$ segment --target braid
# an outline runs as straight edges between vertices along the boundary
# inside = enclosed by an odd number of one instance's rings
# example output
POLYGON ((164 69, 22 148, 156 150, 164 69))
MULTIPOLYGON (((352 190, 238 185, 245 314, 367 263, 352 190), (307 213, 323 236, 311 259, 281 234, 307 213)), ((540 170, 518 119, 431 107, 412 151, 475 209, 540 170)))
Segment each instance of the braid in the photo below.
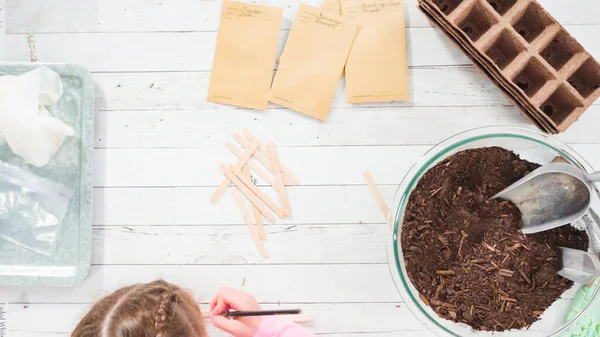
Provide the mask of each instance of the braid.
POLYGON ((161 280, 147 284, 137 285, 121 289, 97 303, 78 325, 71 337, 175 337, 192 336, 206 337, 202 315, 194 299, 190 294, 178 287, 161 280))
POLYGON ((160 295, 158 309, 156 312, 154 320, 154 327, 155 331, 159 336, 159 332, 163 331, 166 326, 173 315, 173 302, 176 301, 176 295, 172 293, 172 290, 167 287, 163 290, 166 291, 160 295))

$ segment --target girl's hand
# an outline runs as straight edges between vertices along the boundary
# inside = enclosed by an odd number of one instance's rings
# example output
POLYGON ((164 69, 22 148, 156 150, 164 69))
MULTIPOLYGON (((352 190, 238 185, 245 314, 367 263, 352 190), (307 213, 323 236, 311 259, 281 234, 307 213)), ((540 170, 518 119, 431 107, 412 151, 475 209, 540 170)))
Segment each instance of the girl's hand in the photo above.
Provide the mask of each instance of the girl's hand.
POLYGON ((253 337, 259 327, 261 319, 260 317, 251 317, 229 318, 221 316, 222 312, 226 312, 232 309, 238 311, 252 311, 261 310, 253 296, 242 291, 229 288, 222 288, 217 293, 215 297, 210 304, 210 313, 213 324, 220 329, 231 334, 236 337, 253 337))

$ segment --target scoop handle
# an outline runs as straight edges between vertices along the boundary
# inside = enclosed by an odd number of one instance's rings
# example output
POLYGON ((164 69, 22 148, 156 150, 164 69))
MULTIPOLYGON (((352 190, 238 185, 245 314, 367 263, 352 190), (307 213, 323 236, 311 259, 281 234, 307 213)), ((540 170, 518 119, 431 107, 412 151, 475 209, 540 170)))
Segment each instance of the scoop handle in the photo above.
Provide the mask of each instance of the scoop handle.
POLYGON ((587 176, 588 180, 591 182, 600 182, 600 171, 598 171, 593 173, 592 173, 587 176))
POLYGON ((591 208, 589 208, 588 213, 590 215, 591 219, 591 223, 588 224, 588 228, 592 227, 591 228, 591 229, 594 233, 596 237, 600 238, 600 216, 591 208))

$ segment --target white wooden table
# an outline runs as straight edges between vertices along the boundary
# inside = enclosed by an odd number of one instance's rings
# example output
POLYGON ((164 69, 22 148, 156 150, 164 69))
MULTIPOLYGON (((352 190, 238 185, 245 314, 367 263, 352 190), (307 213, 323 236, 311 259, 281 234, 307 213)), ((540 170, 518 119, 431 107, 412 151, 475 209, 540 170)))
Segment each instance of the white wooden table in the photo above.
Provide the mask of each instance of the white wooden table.
MULTIPOLYGON (((398 295, 389 273, 386 255, 387 227, 363 180, 362 170, 370 170, 389 203, 406 171, 423 152, 446 137, 469 128, 502 124, 532 127, 483 75, 416 10, 416 0, 407 0, 411 101, 350 107, 346 102, 342 84, 326 123, 274 106, 266 112, 243 110, 205 102, 217 30, 221 0, 6 0, 7 61, 78 62, 91 70, 97 85, 94 194, 93 265, 88 280, 74 289, 0 288, 0 302, 8 302, 9 336, 68 336, 77 322, 95 300, 120 286, 162 278, 193 290, 203 308, 220 286, 232 286, 252 292, 265 306, 301 307, 315 319, 309 327, 319 334, 357 337, 432 336, 411 314, 398 295), (221 180, 217 164, 235 161, 224 145, 232 133, 248 127, 263 140, 274 140, 284 163, 298 175, 302 185, 289 188, 294 217, 267 226, 269 259, 260 258, 229 193, 215 206, 208 199, 221 180)), ((596 0, 544 0, 540 1, 596 58, 600 58, 600 3, 596 0)), ((572 145, 595 166, 600 168, 600 105, 595 105, 560 138, 572 145)), ((288 32, 299 0, 259 0, 255 2, 284 7, 284 33, 288 32)), ((210 327, 211 336, 225 336, 210 327)), ((321 0, 307 0, 317 6, 321 0)))

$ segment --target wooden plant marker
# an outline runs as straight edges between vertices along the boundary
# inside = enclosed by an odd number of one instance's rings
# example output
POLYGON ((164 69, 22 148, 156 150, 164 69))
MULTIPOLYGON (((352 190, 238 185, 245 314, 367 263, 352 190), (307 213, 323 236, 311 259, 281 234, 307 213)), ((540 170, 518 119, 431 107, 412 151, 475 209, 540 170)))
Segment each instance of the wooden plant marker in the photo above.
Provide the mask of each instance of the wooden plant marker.
POLYGON ((283 210, 288 216, 290 213, 290 206, 289 199, 284 182, 283 177, 283 173, 280 166, 280 162, 273 142, 268 142, 267 145, 268 154, 272 164, 272 169, 275 173, 277 186, 276 188, 279 192, 281 200, 283 210))
MULTIPOLYGON (((257 140, 250 144, 247 150, 243 155, 239 156, 239 159, 235 166, 240 168, 244 166, 252 156, 256 152, 260 145, 260 142, 257 140)), ((222 182, 215 192, 211 198, 211 202, 214 203, 220 198, 227 188, 232 181, 226 177, 222 182)))
MULTIPOLYGON (((266 240, 266 234, 263 221, 262 215, 256 206, 252 204, 253 213, 259 237, 262 241, 266 240)), ((243 167, 243 172, 246 177, 251 180, 250 170, 249 170, 248 166, 243 167)))
MULTIPOLYGON (((272 166, 271 162, 266 155, 262 153, 260 147, 254 156, 260 163, 272 173, 275 174, 272 170, 272 166)), ((235 132, 234 136, 235 140, 239 143, 245 148, 247 149, 251 144, 245 137, 235 132)), ((295 183, 289 177, 285 176, 284 179, 286 185, 291 185, 295 183)), ((277 188, 275 183, 274 187, 277 188)))
POLYGON ((367 170, 363 172, 364 177, 368 184, 371 192, 381 211, 389 225, 392 230, 392 225, 391 220, 389 217, 389 210, 387 205, 384 200, 371 175, 367 170))
MULTIPOLYGON (((299 179, 293 174, 291 170, 284 165, 282 164, 281 166, 283 174, 289 177, 292 183, 293 184, 287 184, 290 185, 295 184, 295 185, 299 184, 299 179)), ((244 129, 243 132, 244 134, 249 140, 253 142, 258 140, 258 138, 248 129, 244 129)), ((261 150, 266 156, 268 152, 265 145, 261 144, 259 147, 260 152, 261 150)))
POLYGON ((246 207, 240 193, 238 189, 233 189, 232 192, 233 197, 243 217, 245 222, 256 245, 261 255, 266 258, 268 255, 263 243, 260 239, 257 229, 255 226, 251 216, 246 207))
MULTIPOLYGON (((251 160, 250 160, 245 164, 247 165, 251 168, 259 175, 269 184, 274 187, 276 186, 276 182, 274 178, 268 173, 264 170, 262 169, 261 165, 251 160)), ((227 148, 238 157, 241 157, 244 153, 236 147, 233 143, 229 142, 227 144, 227 148)))
MULTIPOLYGON (((261 146, 254 156, 257 160, 261 162, 265 167, 272 171, 272 165, 268 157, 266 147, 261 146)), ((297 185, 299 182, 297 177, 287 169, 284 165, 282 168, 284 175, 284 183, 287 185, 297 185)), ((235 132, 234 137, 243 147, 247 148, 251 146, 251 142, 239 134, 235 132)))
MULTIPOLYGON (((234 172, 233 173, 237 178, 237 182, 241 181, 255 196, 257 196, 282 219, 286 217, 286 213, 282 209, 257 187, 249 180, 251 179, 246 178, 239 168, 235 167, 232 165, 228 173, 234 172)), ((237 183, 234 179, 230 177, 231 180, 237 183)))
POLYGON ((303 314, 298 314, 294 315, 286 315, 285 318, 293 322, 298 323, 307 323, 312 321, 312 319, 310 316, 303 314))
MULTIPOLYGON (((274 221, 274 217, 264 205, 254 192, 241 180, 228 168, 222 164, 220 166, 221 171, 229 178, 250 201, 254 205, 258 208, 260 212, 264 215, 266 219, 272 222, 274 221)), ((256 190, 257 188, 250 182, 248 183, 253 186, 256 190)))

